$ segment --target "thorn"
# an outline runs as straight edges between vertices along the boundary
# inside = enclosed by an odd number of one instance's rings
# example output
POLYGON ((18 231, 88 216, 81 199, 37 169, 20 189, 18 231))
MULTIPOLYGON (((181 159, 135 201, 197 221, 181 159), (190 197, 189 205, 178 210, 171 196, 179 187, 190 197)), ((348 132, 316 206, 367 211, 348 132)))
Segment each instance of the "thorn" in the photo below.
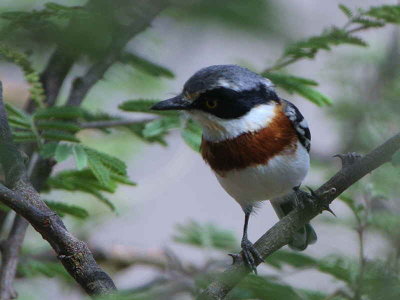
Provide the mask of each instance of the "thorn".
POLYGON ((336 157, 340 158, 342 165, 342 167, 346 167, 352 165, 362 157, 361 155, 355 152, 348 152, 350 153, 342 154, 337 154, 332 157, 336 157))
POLYGON ((232 265, 237 264, 235 263, 239 260, 237 259, 240 259, 240 254, 228 253, 229 257, 230 255, 232 259, 232 265))
POLYGON ((325 210, 329 212, 334 216, 337 217, 336 215, 329 206, 329 205, 326 206, 322 209, 325 210))

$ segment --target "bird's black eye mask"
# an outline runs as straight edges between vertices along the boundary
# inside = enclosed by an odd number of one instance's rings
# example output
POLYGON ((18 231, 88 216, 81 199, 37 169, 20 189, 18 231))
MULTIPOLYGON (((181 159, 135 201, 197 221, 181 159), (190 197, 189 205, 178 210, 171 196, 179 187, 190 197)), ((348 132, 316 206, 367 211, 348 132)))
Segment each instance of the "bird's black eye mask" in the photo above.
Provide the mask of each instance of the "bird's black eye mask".
POLYGON ((233 119, 238 118, 246 114, 254 107, 260 104, 266 104, 272 101, 278 101, 278 98, 275 92, 267 89, 264 85, 260 85, 260 86, 251 90, 247 90, 238 92, 228 88, 221 87, 210 90, 203 93, 193 102, 190 108, 204 111, 223 119, 233 119))

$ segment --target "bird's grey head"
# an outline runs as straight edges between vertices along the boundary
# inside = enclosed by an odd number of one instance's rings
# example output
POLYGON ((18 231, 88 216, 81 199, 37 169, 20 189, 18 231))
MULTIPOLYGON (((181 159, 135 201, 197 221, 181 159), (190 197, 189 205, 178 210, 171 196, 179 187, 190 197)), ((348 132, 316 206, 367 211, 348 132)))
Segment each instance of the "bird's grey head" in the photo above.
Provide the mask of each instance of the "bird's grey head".
POLYGON ((262 104, 266 104, 272 101, 277 101, 278 98, 275 92, 273 84, 267 79, 245 68, 235 65, 213 65, 200 70, 187 80, 181 94, 173 98, 158 103, 152 108, 156 110, 186 110, 190 113, 195 114, 198 112, 216 117, 222 119, 237 119, 247 114, 252 108, 262 104))

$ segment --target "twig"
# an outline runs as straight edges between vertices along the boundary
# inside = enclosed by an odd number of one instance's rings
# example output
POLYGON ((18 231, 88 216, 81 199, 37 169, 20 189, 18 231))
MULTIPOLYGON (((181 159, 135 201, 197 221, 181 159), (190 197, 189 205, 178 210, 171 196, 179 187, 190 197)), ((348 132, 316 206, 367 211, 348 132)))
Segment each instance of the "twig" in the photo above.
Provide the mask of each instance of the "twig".
POLYGON ((26 230, 28 226, 28 222, 20 216, 16 214, 12 228, 7 239, 1 243, 1 261, 2 261, 0 273, 0 299, 5 300, 17 298, 17 294, 13 287, 13 282, 15 277, 17 266, 19 259, 19 254, 24 238, 26 230))
POLYGON ((0 238, 2 235, 3 229, 8 213, 9 212, 0 209, 0 238))
POLYGON ((46 68, 43 72, 40 78, 46 95, 46 99, 45 103, 49 106, 53 106, 55 103, 60 91, 62 85, 67 75, 74 63, 74 57, 69 54, 60 47, 55 50, 51 56, 48 64, 46 68))
POLYGON ((116 289, 114 284, 110 277, 98 266, 86 244, 76 238, 68 231, 60 218, 51 210, 46 205, 41 199, 39 195, 27 178, 25 167, 23 163, 22 155, 13 142, 4 105, 1 98, 2 90, 0 84, 0 161, 6 175, 6 181, 7 185, 15 190, 15 192, 0 184, 0 200, 27 220, 49 243, 55 251, 66 269, 89 295, 95 295, 111 293, 116 289))
POLYGON ((106 128, 122 126, 127 126, 142 123, 149 122, 154 120, 158 118, 154 117, 153 118, 149 118, 132 120, 109 120, 99 121, 83 122, 79 124, 80 127, 86 129, 95 129, 106 128))
MULTIPOLYGON (((255 246, 264 259, 288 243, 292 237, 293 233, 316 216, 322 211, 328 207, 330 203, 348 188, 363 177, 390 160, 393 155, 400 147, 400 133, 394 136, 365 156, 349 163, 348 156, 342 156, 343 165, 341 170, 337 173, 317 190, 315 192, 317 197, 322 200, 313 206, 302 209, 296 209, 283 218, 270 229, 255 243, 255 246)), ((229 267, 208 286, 201 294, 198 299, 223 299, 240 281, 245 276, 249 273, 242 260, 237 260, 233 265, 229 267)))
MULTIPOLYGON (((7 239, 1 243, 2 261, 0 273, 0 299, 4 300, 16 298, 16 294, 13 288, 13 282, 15 277, 19 259, 19 255, 29 223, 23 218, 17 214, 14 218, 14 223, 7 239)), ((51 168, 48 173, 37 172, 37 169, 42 169, 42 163, 46 160, 41 160, 37 154, 38 153, 33 153, 31 157, 30 163, 27 171, 33 185, 36 190, 41 190, 43 183, 43 178, 48 178, 51 168), (43 177, 36 176, 39 174, 45 176, 43 177)))
MULTIPOLYGON (((50 57, 46 67, 40 76, 40 80, 43 86, 46 97, 45 101, 46 105, 51 107, 55 104, 60 91, 63 84, 67 75, 74 64, 77 58, 72 49, 68 49, 69 45, 60 45, 55 49, 50 57)), ((35 103, 30 99, 25 109, 28 113, 32 113, 35 108, 35 103)), ((76 18, 73 18, 69 23, 67 27, 67 31, 71 30, 71 26, 75 26, 76 18)), ((94 1, 89 0, 84 7, 89 10, 94 1)))
POLYGON ((359 244, 359 266, 358 279, 357 277, 354 295, 354 300, 360 300, 362 291, 364 276, 366 264, 366 261, 364 247, 364 238, 365 224, 358 224, 357 233, 359 244))
POLYGON ((116 245, 106 249, 94 248, 93 251, 94 256, 99 263, 103 263, 119 270, 138 265, 146 266, 151 267, 164 271, 168 268, 168 261, 166 255, 163 250, 153 251, 140 251, 134 248, 120 245, 116 245))
POLYGON ((119 57, 124 47, 131 39, 134 36, 148 27, 153 19, 167 6, 168 2, 167 0, 160 0, 152 1, 143 0, 134 2, 137 9, 134 16, 131 17, 133 21, 129 25, 121 26, 114 36, 106 55, 93 64, 83 76, 75 79, 72 85, 70 94, 67 101, 67 105, 78 106, 82 102, 92 86, 100 80, 108 69, 119 57))
MULTIPOLYGON (((279 59, 278 59, 276 63, 269 67, 265 69, 262 73, 266 73, 281 69, 302 59, 306 57, 290 57, 285 59, 285 55, 284 55, 279 59)), ((370 27, 366 25, 361 25, 352 29, 348 29, 348 26, 352 24, 351 20, 348 22, 343 26, 342 25, 342 30, 346 31, 346 33, 350 34, 361 31, 367 29, 371 28, 370 27)))
MULTIPOLYGON (((18 215, 15 215, 13 225, 6 240, 0 242, 1 261, 0 280, 0 299, 3 300, 13 299, 17 297, 17 294, 13 287, 13 283, 16 273, 18 263, 19 259, 19 253, 23 243, 24 239, 29 223, 25 219, 18 215)), ((27 172, 30 173, 36 163, 36 159, 31 159, 31 162, 27 172)), ((35 158, 36 156, 32 157, 35 158)))
POLYGON ((361 300, 362 298, 363 284, 366 267, 367 262, 365 254, 365 232, 368 227, 369 223, 369 218, 370 204, 371 204, 370 199, 367 200, 364 196, 365 201, 364 212, 361 216, 357 213, 354 213, 356 219, 357 225, 356 230, 358 238, 359 248, 359 267, 357 279, 356 278, 354 289, 354 295, 353 300, 361 300))

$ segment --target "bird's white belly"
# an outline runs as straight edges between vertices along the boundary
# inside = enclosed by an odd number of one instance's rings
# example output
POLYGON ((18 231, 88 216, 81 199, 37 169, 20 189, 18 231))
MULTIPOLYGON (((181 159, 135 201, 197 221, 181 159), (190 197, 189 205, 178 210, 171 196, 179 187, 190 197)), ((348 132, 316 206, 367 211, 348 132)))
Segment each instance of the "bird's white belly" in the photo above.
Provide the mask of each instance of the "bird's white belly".
POLYGON ((306 149, 299 143, 298 144, 295 153, 276 156, 268 161, 266 165, 251 166, 244 169, 229 171, 222 175, 216 174, 218 180, 224 189, 244 208, 250 205, 254 205, 256 201, 268 200, 281 195, 288 193, 295 187, 300 185, 308 172, 309 166, 309 155, 306 149))

